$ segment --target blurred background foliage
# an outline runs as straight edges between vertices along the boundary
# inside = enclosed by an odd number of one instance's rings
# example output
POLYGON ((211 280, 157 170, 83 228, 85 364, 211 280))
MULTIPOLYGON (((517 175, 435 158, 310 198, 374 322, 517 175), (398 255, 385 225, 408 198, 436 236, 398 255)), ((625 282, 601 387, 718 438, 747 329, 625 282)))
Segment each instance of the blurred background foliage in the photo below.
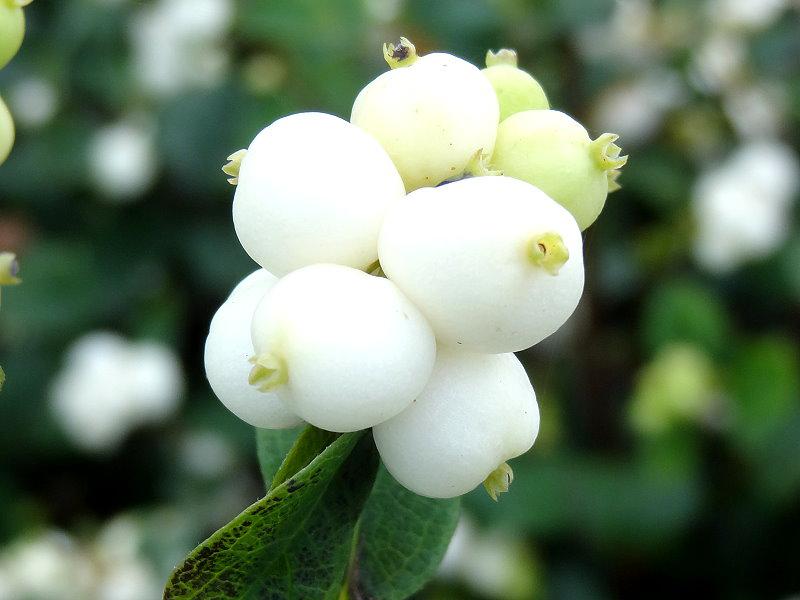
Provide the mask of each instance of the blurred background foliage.
POLYGON ((211 316, 233 285, 254 268, 235 238, 230 216, 231 189, 219 169, 228 153, 245 146, 264 125, 290 112, 320 110, 347 117, 355 94, 384 68, 380 44, 406 34, 421 51, 447 50, 480 65, 487 48, 513 47, 547 91, 553 105, 583 121, 593 135, 615 130, 631 159, 601 219, 586 233, 587 290, 579 311, 558 336, 520 355, 540 396, 543 425, 534 451, 513 462, 517 481, 496 506, 479 490, 465 498, 464 516, 439 577, 419 598, 668 598, 690 593, 709 598, 788 598, 800 592, 797 545, 800 534, 800 232, 797 214, 800 105, 800 9, 788 0, 333 0, 37 0, 27 9, 28 33, 22 51, 0 75, 0 91, 16 118, 19 138, 11 157, 0 169, 0 249, 18 253, 24 285, 5 291, 0 316, 0 361, 9 377, 0 399, 0 599, 156 599, 170 569, 188 550, 261 494, 252 431, 214 400, 202 371, 202 347, 211 316))

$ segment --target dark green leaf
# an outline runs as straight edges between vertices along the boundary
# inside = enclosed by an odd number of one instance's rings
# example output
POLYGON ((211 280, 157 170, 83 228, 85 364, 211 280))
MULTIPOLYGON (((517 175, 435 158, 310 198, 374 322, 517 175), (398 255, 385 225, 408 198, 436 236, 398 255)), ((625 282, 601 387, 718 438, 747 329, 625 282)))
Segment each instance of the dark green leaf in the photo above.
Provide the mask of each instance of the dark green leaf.
POLYGON ((357 559, 351 578, 351 586, 356 587, 360 593, 353 596, 390 600, 407 598, 417 591, 433 576, 443 557, 458 522, 460 499, 433 499, 419 496, 403 488, 385 469, 381 468, 371 495, 365 507, 361 521, 357 559))
POLYGON ((173 573, 165 591, 165 599, 257 599, 261 600, 294 598, 315 599, 335 599, 342 585, 350 556, 354 528, 372 486, 378 465, 377 455, 371 436, 360 433, 343 434, 290 479, 274 489, 195 549, 173 573))

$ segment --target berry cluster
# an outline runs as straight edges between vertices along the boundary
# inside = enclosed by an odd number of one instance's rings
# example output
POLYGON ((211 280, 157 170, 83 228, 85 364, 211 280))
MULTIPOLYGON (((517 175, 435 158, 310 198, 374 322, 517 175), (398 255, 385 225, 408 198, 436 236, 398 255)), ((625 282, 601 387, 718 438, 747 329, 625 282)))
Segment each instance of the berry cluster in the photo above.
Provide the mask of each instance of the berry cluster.
POLYGON ((236 232, 243 247, 262 268, 241 282, 214 316, 205 349, 205 366, 212 388, 228 409, 256 427, 283 428, 306 422, 328 431, 347 432, 371 427, 385 467, 403 486, 426 497, 460 496, 483 482, 492 497, 507 489, 513 473, 505 462, 529 450, 538 434, 539 410, 530 379, 513 353, 540 342, 561 327, 577 307, 584 285, 581 231, 597 218, 625 160, 611 133, 592 140, 581 125, 563 113, 550 110, 546 95, 533 77, 517 68, 514 52, 489 53, 484 71, 450 54, 419 55, 405 38, 383 50, 391 69, 367 85, 355 99, 350 122, 322 113, 299 113, 278 120, 259 133, 248 149, 232 154, 224 170, 237 187, 232 210, 236 232))
MULTIPOLYGON (((33 0, 0 0, 0 69, 6 66, 9 61, 15 56, 23 41, 25 30, 25 19, 22 7, 28 5, 33 0)), ((15 131, 13 119, 6 105, 0 96, 0 164, 2 164, 9 155, 15 139, 15 131)))

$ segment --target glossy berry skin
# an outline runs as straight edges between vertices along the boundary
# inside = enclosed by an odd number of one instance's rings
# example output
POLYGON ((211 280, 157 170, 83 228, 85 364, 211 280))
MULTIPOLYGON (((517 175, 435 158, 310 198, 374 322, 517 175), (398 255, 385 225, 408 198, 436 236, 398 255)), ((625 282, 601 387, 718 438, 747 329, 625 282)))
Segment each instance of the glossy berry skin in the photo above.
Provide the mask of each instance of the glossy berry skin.
POLYGON ((435 339, 429 325, 416 307, 388 280, 340 265, 320 264, 299 269, 282 278, 270 291, 256 308, 251 333, 263 378, 250 379, 257 385, 263 380, 278 393, 289 409, 311 424, 328 431, 345 432, 368 428, 396 415, 409 405, 423 388, 433 367, 436 351, 435 339))
POLYGON ((402 177, 407 191, 439 185, 444 180, 460 177, 478 152, 491 155, 499 119, 499 106, 492 86, 474 65, 448 54, 436 53, 417 58, 410 66, 401 66, 381 75, 366 86, 358 95, 352 108, 351 121, 375 137, 390 155, 402 177))
POLYGON ((411 406, 397 416, 373 428, 375 442, 384 464, 393 477, 406 488, 420 495, 437 498, 455 497, 468 492, 483 482, 498 466, 530 449, 538 434, 540 417, 536 396, 524 368, 513 354, 473 354, 453 349, 440 349, 434 370, 426 387, 411 406))
POLYGON ((592 141, 583 126, 564 113, 550 110, 528 110, 511 115, 499 124, 494 154, 491 161, 492 167, 507 175, 527 182, 538 187, 569 210, 583 231, 596 220, 603 208, 609 191, 617 190, 616 176, 628 157, 619 157, 620 149, 614 142, 618 137, 612 134, 604 134, 592 141))
POLYGON ((517 351, 532 346, 556 331, 574 311, 582 294, 584 279, 581 233, 570 213, 538 189, 521 181, 501 175, 469 178, 432 189, 422 189, 409 194, 403 202, 396 203, 388 213, 381 232, 379 247, 381 265, 386 274, 426 316, 441 343, 476 352, 497 353, 517 351), (541 247, 547 252, 537 255, 541 247))
POLYGON ((263 130, 254 140, 241 161, 233 207, 233 219, 236 232, 243 247, 256 262, 277 276, 313 263, 335 263, 364 269, 377 259, 377 235, 389 203, 403 197, 405 192, 401 178, 387 154, 373 138, 357 127, 335 116, 319 113, 300 113, 280 119, 263 130))
POLYGON ((248 376, 252 367, 249 360, 254 354, 250 333, 252 318, 256 307, 265 294, 277 282, 276 278, 264 269, 259 269, 242 280, 234 289, 229 297, 217 311, 212 319, 208 336, 205 344, 204 357, 206 375, 213 391, 224 405, 237 416, 249 424, 259 428, 276 429, 295 427, 303 421, 289 410, 275 393, 264 393, 249 385, 248 376))
POLYGON ((17 0, 0 0, 0 69, 6 66, 18 51, 22 43, 25 32, 25 19, 22 6, 28 2, 20 2, 17 0))
POLYGON ((10 153, 14 143, 15 137, 15 129, 13 119, 7 107, 0 97, 0 165, 4 162, 10 153))

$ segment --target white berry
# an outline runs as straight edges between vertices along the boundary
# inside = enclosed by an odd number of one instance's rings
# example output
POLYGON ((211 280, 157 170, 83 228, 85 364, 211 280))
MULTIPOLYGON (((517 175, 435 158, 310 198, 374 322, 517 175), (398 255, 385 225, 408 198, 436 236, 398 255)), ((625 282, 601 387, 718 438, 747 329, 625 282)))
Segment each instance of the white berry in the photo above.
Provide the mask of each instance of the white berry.
POLYGON ((408 406, 424 387, 435 362, 436 344, 430 327, 420 312, 391 281, 344 266, 320 264, 302 268, 287 275, 276 284, 257 307, 252 324, 252 337, 257 356, 250 381, 264 389, 274 389, 291 410, 313 425, 330 431, 345 432, 367 428, 394 416, 408 406))
POLYGON ((233 219, 236 232, 243 247, 256 262, 279 277, 299 267, 320 262, 342 264, 358 268, 365 268, 377 259, 377 237, 386 208, 390 202, 403 196, 405 192, 402 181, 388 155, 373 138, 357 127, 335 116, 319 113, 300 113, 280 119, 259 133, 245 153, 233 155, 238 168, 228 171, 238 183, 233 205, 233 219))
POLYGON ((392 207, 387 214, 379 241, 379 256, 384 272, 427 317, 439 341, 467 350, 492 353, 517 351, 532 346, 556 331, 574 311, 582 294, 584 279, 581 232, 570 213, 540 190, 522 181, 502 176, 470 178, 435 188, 417 190, 392 207))
POLYGON ((392 61, 391 52, 402 52, 406 55, 396 61, 396 68, 377 77, 359 93, 352 110, 351 121, 374 136, 388 152, 398 169, 408 191, 427 186, 435 186, 445 180, 460 176, 477 153, 492 154, 499 118, 499 104, 492 85, 474 65, 448 54, 438 53, 417 57, 411 44, 404 39, 397 48, 389 46, 387 60, 392 61))
POLYGON ((251 323, 256 306, 277 279, 264 269, 259 269, 240 282, 223 305, 218 309, 211 322, 209 334, 206 341, 204 358, 206 374, 212 389, 223 404, 238 417, 255 427, 275 429, 293 427, 300 424, 302 420, 289 410, 274 393, 262 393, 248 384, 248 376, 252 366, 248 361, 254 354, 250 332, 251 323))
POLYGON ((373 428, 374 439, 384 464, 397 481, 410 490, 424 496, 442 498, 459 496, 473 489, 488 478, 508 460, 524 453, 533 445, 539 430, 539 412, 535 394, 524 368, 513 354, 482 355, 440 348, 434 370, 427 386, 412 405, 396 417, 373 428))

